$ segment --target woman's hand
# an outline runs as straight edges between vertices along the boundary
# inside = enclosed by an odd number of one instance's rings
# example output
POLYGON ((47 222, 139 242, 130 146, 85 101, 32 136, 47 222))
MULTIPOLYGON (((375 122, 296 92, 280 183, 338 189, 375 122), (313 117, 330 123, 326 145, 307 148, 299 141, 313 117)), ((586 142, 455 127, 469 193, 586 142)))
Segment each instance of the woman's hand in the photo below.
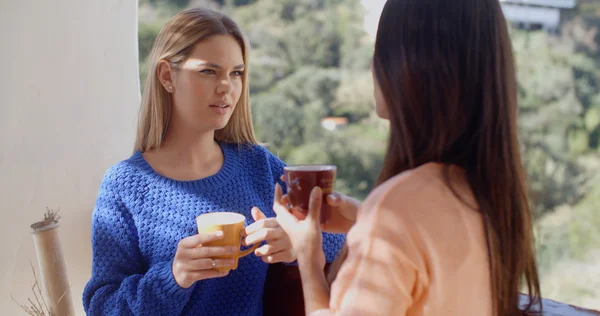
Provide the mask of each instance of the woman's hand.
POLYGON ((247 236, 244 241, 248 245, 259 243, 263 241, 267 243, 254 251, 255 255, 260 257, 265 263, 275 263, 282 262, 289 263, 296 260, 296 256, 289 237, 282 228, 276 218, 267 218, 258 208, 254 207, 251 212, 255 222, 247 227, 246 226, 245 232, 247 236))
POLYGON ((232 255, 239 251, 238 247, 226 246, 201 246, 203 244, 223 238, 223 231, 218 231, 213 233, 202 233, 182 239, 178 244, 175 256, 172 265, 172 272, 176 282, 181 288, 188 288, 199 280, 215 278, 226 276, 230 271, 220 272, 212 269, 219 267, 234 266, 234 259, 212 259, 213 257, 225 255, 232 255))
POLYGON ((322 230, 331 233, 341 233, 346 234, 354 224, 356 221, 358 210, 361 204, 359 200, 352 198, 337 192, 335 192, 326 196, 326 203, 330 205, 332 210, 330 219, 321 226, 322 230))
MULTIPOLYGON (((325 223, 321 225, 321 230, 330 233, 337 233, 346 234, 355 223, 358 210, 361 204, 361 202, 356 199, 347 196, 337 192, 327 195, 326 200, 331 207, 332 210, 330 219, 325 223)), ((290 211, 295 217, 301 220, 305 219, 306 214, 300 210, 293 208, 290 211)), ((289 198, 287 195, 283 195, 281 199, 281 204, 285 205, 289 205, 289 198)))
MULTIPOLYGON (((326 196, 326 203, 332 208, 331 216, 327 223, 321 225, 321 229, 326 232, 333 233, 339 233, 346 234, 354 224, 356 221, 358 210, 361 204, 359 200, 345 195, 338 192, 334 192, 326 196)), ((292 208, 291 213, 296 217, 302 221, 307 215, 300 210, 299 210, 292 208)), ((290 205, 290 203, 288 195, 283 195, 280 202, 284 205, 290 205)), ((286 181, 285 175, 281 176, 282 181, 286 181)))
POLYGON ((292 214, 290 209, 288 209, 287 204, 282 202, 282 190, 278 183, 275 187, 275 196, 273 208, 277 216, 277 221, 290 238, 292 246, 297 256, 299 264, 308 263, 317 263, 322 270, 325 265, 325 257, 322 248, 322 234, 319 222, 322 200, 322 192, 320 188, 316 187, 311 191, 309 209, 305 219, 300 220, 292 214))

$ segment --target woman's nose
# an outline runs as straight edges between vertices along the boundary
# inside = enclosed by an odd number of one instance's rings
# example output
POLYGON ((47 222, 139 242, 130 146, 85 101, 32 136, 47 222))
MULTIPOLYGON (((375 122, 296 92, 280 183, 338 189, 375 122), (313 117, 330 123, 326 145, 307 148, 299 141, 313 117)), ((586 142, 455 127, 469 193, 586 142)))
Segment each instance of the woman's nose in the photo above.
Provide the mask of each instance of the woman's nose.
POLYGON ((220 79, 218 84, 217 87, 217 93, 220 94, 226 94, 231 92, 232 86, 231 81, 227 79, 220 79))

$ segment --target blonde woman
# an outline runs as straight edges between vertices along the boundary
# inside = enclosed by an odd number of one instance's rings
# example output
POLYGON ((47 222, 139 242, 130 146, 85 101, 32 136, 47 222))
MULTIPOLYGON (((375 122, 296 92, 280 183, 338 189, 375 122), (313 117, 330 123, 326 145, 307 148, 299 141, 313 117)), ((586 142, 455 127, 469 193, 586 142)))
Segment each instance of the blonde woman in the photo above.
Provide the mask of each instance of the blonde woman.
MULTIPOLYGON (((142 100, 135 151, 132 156, 109 169, 102 182, 93 215, 92 230, 93 259, 92 276, 83 293, 83 304, 88 315, 262 315, 262 298, 268 263, 296 261, 289 239, 270 211, 266 215, 257 209, 271 210, 274 186, 282 173, 284 163, 256 143, 250 113, 247 76, 247 46, 237 25, 229 18, 219 13, 202 9, 189 9, 173 17, 159 34, 149 58, 150 66, 142 100), (222 238, 222 234, 198 234, 194 218, 204 212, 238 211, 248 219, 245 244, 265 243, 256 250, 255 254, 241 259, 236 270, 224 273, 218 272, 214 268, 232 265, 229 261, 213 257, 239 251, 225 247, 200 246, 210 241, 222 238)), ((332 260, 343 242, 343 235, 325 235, 327 259, 332 260)))

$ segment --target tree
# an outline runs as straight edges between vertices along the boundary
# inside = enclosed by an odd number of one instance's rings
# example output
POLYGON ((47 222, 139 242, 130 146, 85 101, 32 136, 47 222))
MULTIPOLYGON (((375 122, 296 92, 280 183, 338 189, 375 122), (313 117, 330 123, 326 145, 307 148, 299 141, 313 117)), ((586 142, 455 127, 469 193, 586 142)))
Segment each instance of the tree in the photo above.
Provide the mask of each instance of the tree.
POLYGON ((542 31, 534 32, 512 31, 512 37, 517 63, 519 86, 519 124, 524 160, 535 205, 536 214, 540 215, 562 204, 574 204, 586 194, 586 170, 578 160, 581 155, 597 150, 596 136, 598 124, 595 114, 599 107, 599 89, 598 82, 599 74, 596 63, 589 53, 582 50, 583 46, 593 49, 584 39, 591 37, 587 32, 580 32, 586 27, 576 20, 565 25, 561 36, 552 36, 542 31), (584 36, 574 36, 578 31, 584 36))
MULTIPOLYGON (((187 5, 220 8, 240 24, 251 46, 249 68, 252 111, 258 139, 269 144, 269 149, 288 163, 334 163, 338 165, 338 188, 351 195, 363 198, 373 187, 386 145, 387 123, 375 117, 370 66, 374 44, 363 29, 364 12, 358 0, 196 0, 172 2, 164 0, 140 0, 140 67, 143 75, 145 68, 144 61, 156 35, 168 18, 187 5), (320 125, 321 119, 328 116, 342 116, 348 119, 348 126, 331 131, 324 130, 320 125)), ((595 0, 581 3, 584 19, 574 19, 566 24, 560 34, 552 35, 542 32, 511 31, 518 68, 519 92, 519 125, 523 156, 537 216, 550 211, 559 205, 577 203, 588 191, 586 179, 588 171, 580 159, 600 152, 600 55, 597 45, 600 37, 593 25, 600 26, 595 0)))
POLYGON ((236 21, 241 24, 252 46, 250 66, 250 77, 254 123, 259 139, 270 144, 269 149, 289 163, 333 163, 338 165, 338 188, 344 192, 359 197, 364 197, 371 190, 380 167, 382 154, 385 147, 385 132, 380 123, 370 119, 374 110, 372 98, 372 81, 370 71, 370 63, 373 45, 363 28, 363 9, 358 0, 260 0, 246 6, 237 7, 230 11, 236 21), (328 116, 343 116, 349 119, 349 127, 331 131, 321 128, 321 119, 328 116))

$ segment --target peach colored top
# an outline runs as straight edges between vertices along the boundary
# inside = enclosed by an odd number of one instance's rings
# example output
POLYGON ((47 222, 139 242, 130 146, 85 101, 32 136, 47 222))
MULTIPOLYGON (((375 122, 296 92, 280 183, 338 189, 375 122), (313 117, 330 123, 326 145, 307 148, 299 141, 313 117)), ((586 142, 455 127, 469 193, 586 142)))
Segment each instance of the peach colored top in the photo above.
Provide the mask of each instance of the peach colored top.
POLYGON ((454 190, 460 195, 460 200, 446 184, 443 175, 443 165, 430 163, 403 173, 387 181, 372 192, 360 208, 356 223, 347 235, 349 251, 348 256, 331 288, 330 311, 316 311, 316 315, 330 314, 349 315, 443 315, 480 316, 491 315, 491 294, 487 247, 481 215, 474 209, 476 204, 462 170, 456 167, 450 167, 450 181, 454 190))

